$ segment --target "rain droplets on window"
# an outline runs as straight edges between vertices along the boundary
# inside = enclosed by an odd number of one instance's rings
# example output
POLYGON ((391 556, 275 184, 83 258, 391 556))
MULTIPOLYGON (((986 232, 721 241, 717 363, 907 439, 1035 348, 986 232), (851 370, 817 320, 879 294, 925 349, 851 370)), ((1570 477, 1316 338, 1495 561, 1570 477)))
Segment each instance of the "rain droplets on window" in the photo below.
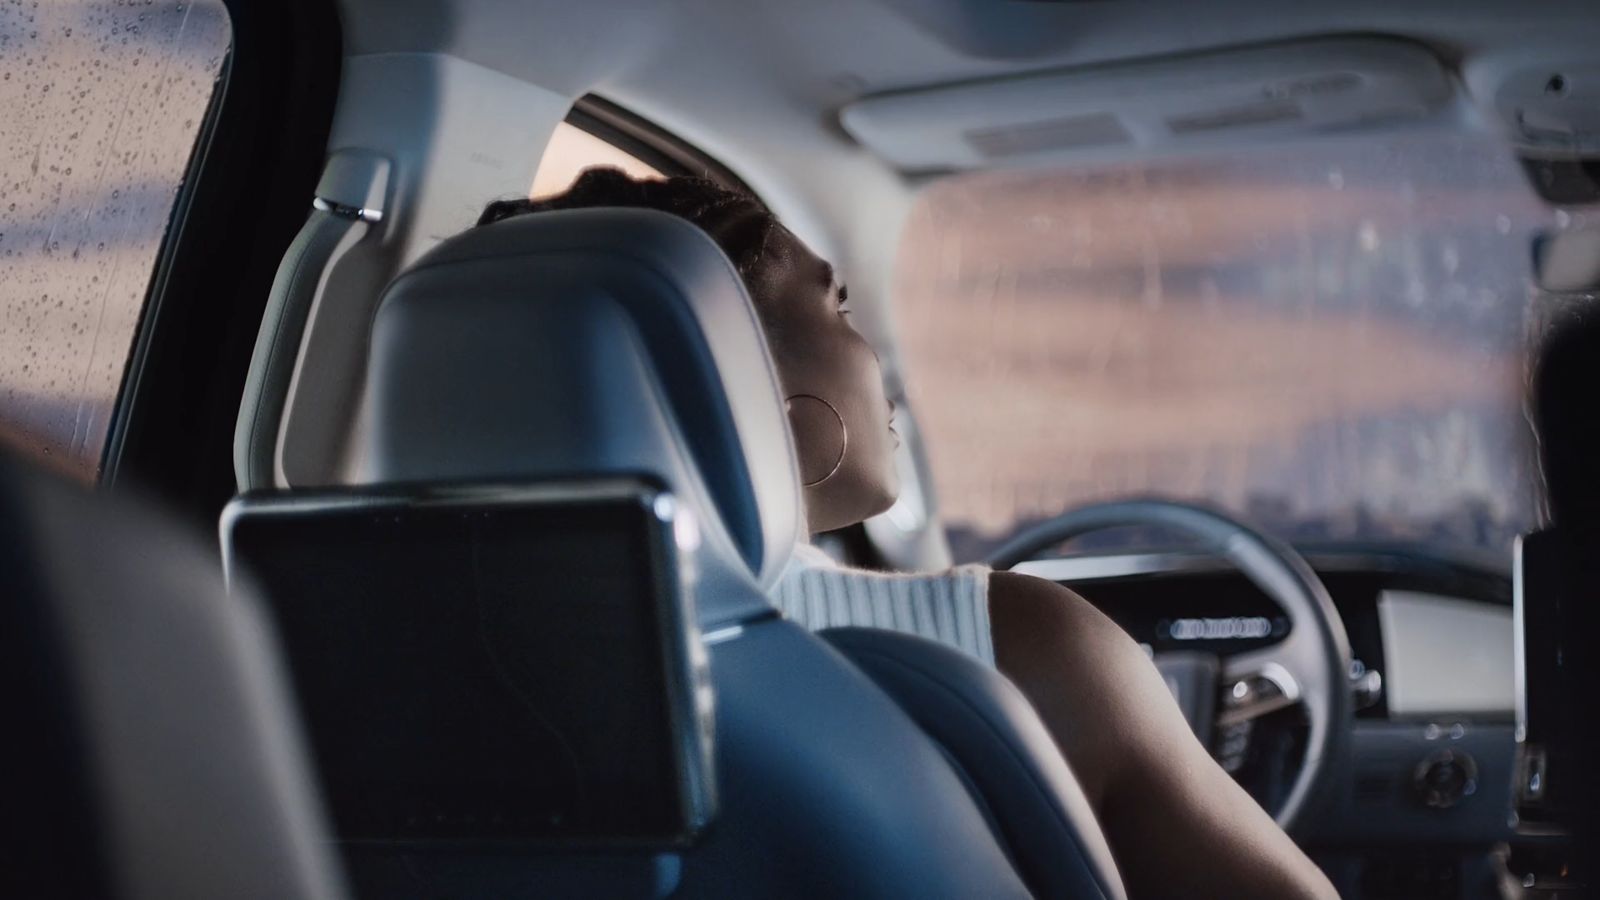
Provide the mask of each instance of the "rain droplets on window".
POLYGON ((0 441, 91 480, 97 475, 111 414, 157 256, 230 42, 229 21, 220 0, 0 0, 0 441))

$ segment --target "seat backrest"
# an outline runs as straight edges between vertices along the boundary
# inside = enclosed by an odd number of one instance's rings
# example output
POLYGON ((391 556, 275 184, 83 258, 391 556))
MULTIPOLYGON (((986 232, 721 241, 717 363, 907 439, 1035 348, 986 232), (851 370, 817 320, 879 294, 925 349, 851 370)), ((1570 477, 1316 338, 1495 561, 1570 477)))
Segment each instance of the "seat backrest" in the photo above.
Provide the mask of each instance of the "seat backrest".
MULTIPOLYGON (((864 629, 826 631, 823 637, 895 701, 959 772, 988 813, 993 837, 1004 849, 1029 888, 1039 896, 1121 897, 1123 892, 1117 866, 1090 805, 1065 759, 1031 705, 1005 677, 969 658, 914 636, 864 629)), ((770 388, 770 368, 760 366, 766 354, 749 352, 716 359, 724 381, 742 390, 734 399, 742 427, 734 438, 742 442, 745 452, 775 459, 793 450, 781 393, 770 388)), ((745 348, 752 339, 764 346, 764 336, 750 328, 757 316, 744 291, 717 281, 680 294, 696 318, 703 322, 712 349, 727 341, 745 348)), ((750 467, 748 473, 767 508, 791 517, 804 505, 792 466, 750 467)), ((716 440, 695 430, 713 425, 706 417, 680 422, 691 448, 716 440)), ((770 525, 767 532, 791 535, 789 517, 770 525)), ((695 241, 687 241, 672 251, 693 254, 695 241)), ((725 495, 714 491, 709 499, 721 505, 725 495)), ((770 576, 762 586, 771 591, 770 576)))
POLYGON ((576 471, 663 471, 678 492, 718 512, 706 525, 713 549, 769 587, 786 564, 800 529, 798 477, 775 374, 752 307, 730 262, 698 228, 676 217, 645 210, 602 209, 527 216, 472 230, 436 248, 390 284, 375 319, 369 362, 365 433, 358 436, 357 473, 367 482, 461 478, 566 476, 576 471))
MULTIPOLYGON (((658 887, 685 896, 1005 897, 1029 894, 973 792, 944 754, 885 693, 822 641, 777 617, 762 591, 786 561, 800 523, 794 469, 771 363, 738 276, 712 241, 687 222, 651 211, 598 209, 526 216, 479 228, 446 242, 391 284, 375 319, 366 385, 368 416, 360 469, 369 483, 514 480, 643 472, 663 480, 700 522, 701 541, 691 561, 699 577, 695 595, 715 696, 720 817, 694 846, 671 856, 658 887)), ((353 879, 393 896, 504 894, 536 882, 550 892, 595 893, 595 859, 528 852, 487 855, 465 848, 458 854, 350 854, 353 879)))
POLYGON ((898 703, 962 773, 991 814, 994 832, 1035 896, 1119 898, 1124 894, 1118 869, 1089 802, 1054 741, 1025 696, 1001 674, 969 656, 937 642, 876 629, 839 628, 821 634, 898 703))
POLYGON ((333 899, 344 895, 275 653, 273 637, 246 590, 227 594, 216 558, 201 542, 146 511, 105 500, 0 458, 0 659, 10 678, 4 818, 7 823, 0 873, 0 895, 20 897, 213 897, 333 899))

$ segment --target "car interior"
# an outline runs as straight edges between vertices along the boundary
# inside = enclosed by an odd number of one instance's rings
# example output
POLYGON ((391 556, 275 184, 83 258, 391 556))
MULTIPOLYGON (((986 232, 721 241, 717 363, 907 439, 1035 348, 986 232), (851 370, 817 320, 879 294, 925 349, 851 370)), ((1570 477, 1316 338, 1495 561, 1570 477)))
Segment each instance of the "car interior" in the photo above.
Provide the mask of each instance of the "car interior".
POLYGON ((1593 389, 1600 376, 1600 11, 1588 0, 1176 4, 1119 0, 854 0, 807 4, 389 0, 53 0, 0 7, 0 379, 0 658, 18 687, 2 884, 16 897, 1197 897, 1181 879, 1137 872, 1043 713, 992 661, 889 627, 809 628, 773 600, 806 549, 846 571, 1023 573, 1072 590, 1133 639, 1202 746, 1345 898, 1495 900, 1600 896, 1591 704, 1600 530, 1593 389), (478 222, 490 202, 556 196, 597 165, 640 179, 700 178, 769 210, 837 273, 840 311, 875 353, 892 413, 899 495, 865 522, 811 535, 793 407, 746 271, 686 216, 606 204, 478 222))

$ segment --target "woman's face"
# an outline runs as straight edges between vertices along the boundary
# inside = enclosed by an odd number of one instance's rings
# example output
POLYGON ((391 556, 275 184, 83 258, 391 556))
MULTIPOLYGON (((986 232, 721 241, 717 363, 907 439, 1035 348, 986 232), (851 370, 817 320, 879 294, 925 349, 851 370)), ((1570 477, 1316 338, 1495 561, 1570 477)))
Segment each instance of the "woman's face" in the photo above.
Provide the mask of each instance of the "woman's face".
POLYGON ((845 293, 831 268, 785 228, 776 225, 767 235, 756 271, 749 273, 750 291, 765 330, 784 393, 796 444, 810 531, 816 533, 851 525, 891 507, 900 488, 894 454, 899 440, 892 428, 893 407, 886 397, 879 361, 871 346, 849 323, 845 293))

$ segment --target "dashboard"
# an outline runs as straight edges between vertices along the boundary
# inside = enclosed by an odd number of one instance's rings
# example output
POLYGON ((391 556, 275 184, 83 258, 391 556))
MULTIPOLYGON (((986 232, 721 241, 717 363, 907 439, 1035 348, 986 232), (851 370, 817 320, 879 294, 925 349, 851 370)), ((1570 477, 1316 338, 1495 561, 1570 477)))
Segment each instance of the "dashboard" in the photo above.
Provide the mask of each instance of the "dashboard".
MULTIPOLYGON (((1512 722, 1515 704, 1511 574, 1473 565, 1407 556, 1331 551, 1307 554, 1344 621, 1354 657, 1352 682, 1365 682, 1359 719, 1394 720, 1456 715, 1483 722, 1512 722)), ((1225 655, 1264 647, 1285 638, 1292 625, 1270 597, 1226 564, 1205 555, 1179 552, 1072 557, 1024 563, 1017 570, 1068 585, 1100 608, 1153 654, 1190 650, 1225 655)))
MULTIPOLYGON (((1334 772, 1332 788, 1296 838, 1321 862, 1345 897, 1477 897, 1498 875, 1489 848, 1518 840, 1511 817, 1514 764, 1515 675, 1511 572, 1480 563, 1364 549, 1301 550, 1324 584, 1343 620, 1352 648, 1351 684, 1357 706, 1348 750, 1334 772)), ((1134 636, 1158 660, 1187 650, 1224 656, 1273 644, 1293 626, 1271 598, 1221 560, 1195 553, 1173 552, 1070 557, 1026 563, 1016 569, 1061 583, 1077 591, 1134 636)), ((1291 738, 1280 736, 1275 763, 1253 750, 1256 768, 1279 769, 1294 753, 1291 738)), ((1220 762, 1270 809, 1269 802, 1212 742, 1220 762)), ((1293 721, 1274 725, 1281 734, 1293 734, 1293 721)))

